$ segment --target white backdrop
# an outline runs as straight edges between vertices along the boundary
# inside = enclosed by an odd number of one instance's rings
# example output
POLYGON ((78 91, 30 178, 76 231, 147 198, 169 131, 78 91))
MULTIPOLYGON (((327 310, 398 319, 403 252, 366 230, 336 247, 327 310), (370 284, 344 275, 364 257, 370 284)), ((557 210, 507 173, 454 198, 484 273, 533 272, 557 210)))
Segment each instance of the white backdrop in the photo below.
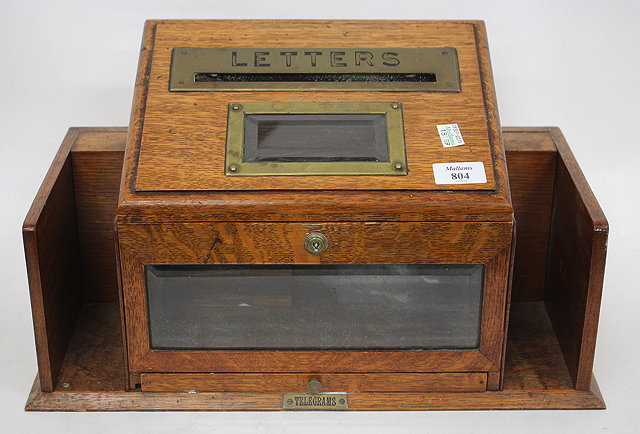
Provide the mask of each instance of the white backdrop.
POLYGON ((0 9, 0 192, 0 310, 0 432, 12 433, 31 432, 201 432, 230 433, 259 432, 313 433, 466 432, 640 432, 637 416, 640 354, 638 346, 640 288, 637 283, 640 156, 635 128, 639 127, 640 1, 407 1, 403 0, 333 1, 168 1, 0 1, 0 9), (22 409, 37 369, 20 229, 22 220, 68 126, 127 126, 143 21, 148 18, 484 19, 487 25, 502 124, 506 126, 561 126, 610 222, 611 231, 595 371, 609 409, 605 411, 562 411, 325 413, 25 413, 22 409))

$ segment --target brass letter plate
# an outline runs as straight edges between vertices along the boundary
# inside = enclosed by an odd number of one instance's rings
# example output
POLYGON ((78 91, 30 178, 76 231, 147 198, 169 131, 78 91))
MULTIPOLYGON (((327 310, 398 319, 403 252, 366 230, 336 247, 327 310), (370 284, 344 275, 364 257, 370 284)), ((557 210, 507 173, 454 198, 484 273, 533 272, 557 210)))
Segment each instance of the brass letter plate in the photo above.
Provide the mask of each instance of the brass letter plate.
POLYGON ((422 91, 461 92, 457 52, 453 47, 422 48, 205 48, 183 47, 173 49, 169 85, 169 91, 291 91, 295 90, 314 91, 318 90, 339 91, 422 91))
POLYGON ((283 410, 348 410, 348 394, 336 392, 337 393, 322 393, 318 394, 304 393, 285 393, 283 397, 283 410))

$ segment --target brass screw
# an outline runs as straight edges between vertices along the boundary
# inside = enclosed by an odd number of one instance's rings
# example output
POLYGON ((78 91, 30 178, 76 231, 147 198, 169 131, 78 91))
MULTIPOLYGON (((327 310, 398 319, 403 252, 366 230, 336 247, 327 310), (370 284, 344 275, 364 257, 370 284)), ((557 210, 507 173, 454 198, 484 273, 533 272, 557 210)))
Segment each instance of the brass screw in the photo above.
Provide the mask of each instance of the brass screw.
POLYGON ((340 399, 339 401, 339 405, 340 403, 341 405, 345 403, 345 400, 344 399, 340 399))
POLYGON ((242 106, 238 104, 232 106, 232 110, 237 111, 238 109, 239 111, 242 106))
POLYGON ((404 168, 403 164, 398 162, 394 164, 394 169, 398 171, 404 170, 402 169, 404 168))
POLYGON ((231 164, 228 168, 228 169, 230 172, 234 172, 234 173, 238 171, 238 166, 235 164, 231 164))
POLYGON ((293 400, 292 399, 288 399, 287 402, 287 404, 291 405, 292 403, 293 405, 293 400))
POLYGON ((392 103, 391 106, 392 109, 397 109, 401 106, 397 103, 392 103))

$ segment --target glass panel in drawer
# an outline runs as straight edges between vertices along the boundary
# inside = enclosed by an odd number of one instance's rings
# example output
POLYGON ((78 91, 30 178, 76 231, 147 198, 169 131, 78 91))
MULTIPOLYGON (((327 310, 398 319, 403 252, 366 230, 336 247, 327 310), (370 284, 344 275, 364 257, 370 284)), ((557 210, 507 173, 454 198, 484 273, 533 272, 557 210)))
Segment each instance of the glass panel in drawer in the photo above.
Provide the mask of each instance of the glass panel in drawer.
POLYGON ((382 349, 478 349, 479 341, 484 267, 480 265, 238 265, 146 266, 151 349, 261 349, 299 350, 382 349))

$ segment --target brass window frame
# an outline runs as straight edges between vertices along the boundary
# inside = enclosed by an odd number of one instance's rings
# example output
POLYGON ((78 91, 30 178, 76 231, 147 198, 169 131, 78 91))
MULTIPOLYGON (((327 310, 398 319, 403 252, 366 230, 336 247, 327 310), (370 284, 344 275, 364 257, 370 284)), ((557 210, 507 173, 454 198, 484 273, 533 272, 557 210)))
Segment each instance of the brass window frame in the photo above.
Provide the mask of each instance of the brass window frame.
POLYGON ((228 116, 225 161, 225 175, 233 177, 238 176, 349 176, 355 175, 368 176, 400 176, 408 174, 404 135, 402 103, 356 102, 312 102, 260 103, 230 103, 228 107, 228 116), (257 114, 376 114, 385 114, 389 162, 358 161, 318 162, 243 162, 245 121, 246 115, 257 114))

